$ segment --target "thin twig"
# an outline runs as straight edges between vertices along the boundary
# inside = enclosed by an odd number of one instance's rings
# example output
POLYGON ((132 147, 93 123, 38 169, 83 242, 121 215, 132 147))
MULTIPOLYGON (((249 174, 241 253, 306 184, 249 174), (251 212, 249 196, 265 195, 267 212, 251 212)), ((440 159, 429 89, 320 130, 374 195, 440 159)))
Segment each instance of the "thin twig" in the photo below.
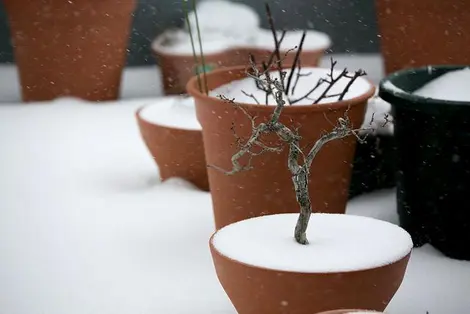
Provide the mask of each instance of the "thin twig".
POLYGON ((286 89, 286 93, 288 93, 295 70, 296 67, 302 50, 303 45, 306 35, 306 30, 304 30, 297 50, 295 56, 294 61, 291 68, 287 82, 286 89))
POLYGON ((351 79, 350 80, 346 86, 340 94, 338 99, 340 100, 344 100, 343 99, 356 79, 361 76, 365 76, 366 74, 366 72, 361 69, 356 71, 355 71, 354 75, 351 77, 347 75, 345 76, 351 79))
POLYGON ((291 103, 294 104, 307 98, 321 86, 327 80, 320 78, 317 82, 315 86, 314 86, 305 94, 297 99, 293 100, 291 100, 291 103))
POLYGON ((200 55, 202 66, 202 67, 204 82, 205 92, 207 96, 208 94, 208 89, 206 75, 206 69, 204 55, 203 51, 201 35, 198 18, 197 10, 196 5, 196 1, 194 0, 192 1, 193 5, 193 9, 196 23, 198 40, 200 49, 200 55))
MULTIPOLYGON (((198 63, 198 60, 193 37, 192 28, 189 19, 188 0, 184 0, 183 3, 183 7, 185 18, 187 25, 190 38, 190 39, 194 61, 197 70, 198 63)), ((199 73, 199 71, 196 71, 198 86, 199 91, 202 93, 202 85, 199 73)))
POLYGON ((269 5, 266 1, 265 3, 265 7, 269 25, 273 36, 275 46, 275 50, 274 50, 277 61, 276 63, 279 74, 282 87, 283 91, 285 91, 284 80, 284 76, 282 68, 282 63, 280 53, 280 44, 277 38, 276 31, 274 24, 274 22, 269 5))
POLYGON ((246 96, 249 97, 255 101, 257 105, 258 104, 259 105, 260 103, 257 99, 253 94, 249 94, 246 92, 242 90, 241 92, 246 96))

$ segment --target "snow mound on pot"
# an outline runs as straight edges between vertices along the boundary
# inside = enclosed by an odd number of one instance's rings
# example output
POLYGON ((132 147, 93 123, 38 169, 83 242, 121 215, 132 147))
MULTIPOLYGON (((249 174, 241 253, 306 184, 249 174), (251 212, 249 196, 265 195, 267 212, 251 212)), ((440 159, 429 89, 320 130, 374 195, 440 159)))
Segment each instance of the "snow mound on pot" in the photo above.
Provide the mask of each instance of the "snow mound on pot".
MULTIPOLYGON (((251 95, 253 95, 261 104, 265 104, 265 92, 261 90, 257 87, 253 78, 248 77, 243 79, 230 82, 215 89, 210 91, 209 95, 215 97, 222 95, 230 99, 234 98, 237 103, 257 104, 251 95)), ((330 69, 322 68, 306 68, 301 69, 300 74, 308 74, 308 76, 302 76, 299 80, 293 95, 288 96, 292 99, 297 99, 301 98, 311 90, 319 79, 326 79, 330 69)), ((365 79, 359 76, 351 86, 345 96, 344 100, 355 98, 365 94, 371 88, 371 84, 365 79)), ((316 99, 324 92, 328 85, 326 83, 321 85, 312 93, 306 98, 294 104, 297 105, 310 105, 313 103, 312 99, 316 99)), ((327 94, 331 95, 340 93, 344 90, 350 79, 343 76, 330 90, 327 94)), ((337 101, 339 96, 322 99, 319 103, 331 103, 337 101)), ((279 79, 279 75, 278 71, 270 71, 271 79, 279 79)), ((274 98, 271 94, 268 98, 268 105, 276 105, 274 98)), ((336 77, 342 72, 338 70, 332 74, 336 77)), ((299 71, 295 68, 294 73, 294 78, 299 71)), ((287 78, 291 71, 286 69, 287 78)))
POLYGON ((193 97, 177 97, 166 97, 152 104, 143 107, 139 114, 142 119, 150 123, 168 127, 189 130, 201 130, 201 127, 196 117, 195 105, 193 97))
POLYGON ((393 118, 391 114, 391 105, 378 96, 375 96, 369 99, 366 113, 363 125, 362 126, 363 129, 371 129, 371 128, 379 134, 383 134, 392 135, 394 130, 393 118))
MULTIPOLYGON (((182 55, 193 55, 193 49, 190 35, 186 31, 177 29, 171 29, 166 31, 152 42, 152 49, 157 52, 164 53, 182 55)), ((206 33, 201 35, 201 42, 204 55, 221 52, 230 48, 238 41, 241 46, 246 41, 244 39, 229 36, 219 33, 206 33)), ((197 35, 193 34, 193 42, 196 55, 200 55, 200 46, 197 35)))
MULTIPOLYGON (((260 18, 252 7, 244 4, 221 0, 206 0, 201 2, 196 6, 203 53, 208 54, 222 52, 231 48, 263 49, 271 50, 275 47, 271 30, 260 28, 260 18)), ((157 52, 163 52, 180 55, 192 55, 193 51, 188 26, 185 20, 184 29, 169 29, 155 39, 152 43, 152 49, 157 52)), ((324 33, 312 30, 308 30, 303 46, 303 50, 326 50, 331 44, 330 37, 324 33)), ((294 49, 299 44, 303 31, 295 30, 289 30, 285 36, 280 47, 282 52, 294 49)), ((197 32, 196 13, 192 11, 187 15, 193 36, 196 54, 200 55, 200 48, 197 32)), ((283 32, 278 31, 278 39, 283 32)))
MULTIPOLYGON (((204 34, 209 33, 215 33, 236 34, 244 37, 260 27, 260 18, 254 9, 247 5, 230 1, 218 0, 206 0, 199 3, 196 7, 200 31, 204 34)), ((191 26, 192 30, 196 30, 197 26, 195 12, 193 11, 188 14, 189 22, 191 26)))
MULTIPOLYGON (((327 49, 331 44, 331 39, 327 34, 313 30, 307 30, 305 39, 302 47, 303 51, 310 50, 316 50, 327 49)), ((274 46, 274 41, 272 31, 267 29, 259 29, 256 34, 253 38, 251 43, 258 48, 272 50, 274 46)), ((303 31, 299 30, 291 30, 287 31, 280 45, 280 51, 287 51, 291 49, 295 49, 300 43, 303 31)), ((279 41, 282 35, 282 31, 277 31, 277 37, 279 41)))
POLYGON ((212 239, 214 247, 222 254, 229 258, 257 267, 293 272, 322 273, 356 271, 380 267, 399 261, 411 251, 413 245, 410 235, 403 229, 393 224, 384 221, 358 216, 338 214, 315 214, 311 216, 307 233, 310 244, 306 245, 300 245, 293 239, 293 233, 299 214, 279 214, 252 218, 229 225, 219 230, 212 239))
POLYGON ((415 95, 440 100, 455 101, 470 102, 470 89, 468 83, 470 80, 470 68, 464 68, 462 69, 448 72, 436 78, 424 85, 413 93, 415 95))

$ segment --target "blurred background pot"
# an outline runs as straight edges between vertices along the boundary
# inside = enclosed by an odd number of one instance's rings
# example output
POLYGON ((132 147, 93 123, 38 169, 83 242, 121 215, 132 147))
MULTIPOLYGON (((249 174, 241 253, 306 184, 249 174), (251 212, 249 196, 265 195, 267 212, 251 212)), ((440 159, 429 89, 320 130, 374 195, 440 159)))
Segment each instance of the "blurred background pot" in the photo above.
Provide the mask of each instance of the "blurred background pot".
POLYGON ((122 71, 125 61, 133 10, 137 0, 102 0, 98 1, 82 0, 65 1, 61 0, 31 0, 27 1, 3 0, 8 15, 15 58, 18 67, 23 101, 41 101, 50 100, 60 96, 72 96, 92 101, 114 100, 119 94, 122 71))
POLYGON ((425 84, 447 72, 463 68, 463 66, 434 66, 403 70, 392 74, 383 80, 380 85, 379 96, 391 104, 393 109, 397 170, 397 207, 401 225, 412 235, 415 246, 430 243, 449 257, 470 260, 470 247, 467 240, 470 233, 470 212, 465 204, 470 193, 470 102, 449 101, 426 98, 411 94, 425 84))
POLYGON ((470 2, 466 0, 445 1, 439 0, 418 1, 402 0, 375 0, 381 47, 385 68, 387 74, 406 68, 419 67, 431 64, 470 64, 470 34, 467 29, 470 24, 470 2))
MULTIPOLYGON (((197 56, 195 61, 190 44, 189 35, 180 30, 171 29, 156 38, 152 44, 152 51, 160 67, 164 93, 168 95, 185 93, 186 84, 190 78, 198 73, 202 73, 202 61, 196 35, 194 35, 194 42, 197 56)), ((202 34, 203 42, 202 42, 205 67, 205 71, 209 72, 220 67, 249 66, 249 55, 252 54, 256 60, 268 60, 272 50, 265 47, 274 47, 273 35, 267 30, 257 29, 254 38, 239 38, 233 37, 229 40, 221 34, 202 34)), ((325 34, 314 31, 307 31, 307 40, 309 35, 314 44, 317 39, 320 43, 316 49, 303 48, 300 58, 304 67, 317 67, 326 50, 330 45, 329 37, 325 34)), ((284 57, 283 64, 293 64, 296 52, 295 47, 299 44, 300 36, 299 31, 290 31, 289 44, 284 43, 280 53, 284 57)))

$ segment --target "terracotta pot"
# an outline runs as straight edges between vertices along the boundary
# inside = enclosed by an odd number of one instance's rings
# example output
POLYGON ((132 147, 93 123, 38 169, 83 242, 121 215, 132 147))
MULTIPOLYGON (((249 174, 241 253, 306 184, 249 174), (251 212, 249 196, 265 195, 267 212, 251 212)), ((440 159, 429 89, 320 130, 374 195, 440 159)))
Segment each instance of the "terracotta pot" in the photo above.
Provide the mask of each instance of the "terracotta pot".
MULTIPOLYGON (((182 94, 186 92, 185 87, 190 78, 197 74, 196 70, 194 58, 192 54, 180 54, 170 53, 164 50, 158 48, 165 39, 165 33, 158 38, 152 46, 153 53, 160 67, 163 84, 164 93, 167 95, 182 94)), ((225 67, 247 65, 249 61, 249 53, 253 54, 257 60, 267 60, 271 53, 269 50, 262 49, 255 47, 234 47, 223 51, 214 53, 204 53, 204 57, 206 65, 206 73, 218 68, 225 67)), ((304 50, 301 55, 302 65, 309 67, 317 67, 326 49, 327 48, 318 50, 304 50)), ((281 51, 281 55, 286 55, 284 62, 286 64, 293 63, 295 56, 295 51, 288 52, 286 51, 281 51)))
POLYGON ((318 313, 316 314, 346 314, 359 313, 376 314, 383 313, 385 312, 380 312, 368 310, 352 309, 342 309, 338 310, 335 310, 318 313))
MULTIPOLYGON (((306 314, 316 313, 341 308, 364 308, 381 312, 385 309, 399 288, 403 280, 411 253, 411 249, 401 257, 397 257, 396 261, 382 266, 342 272, 312 272, 288 271, 256 266, 228 257, 219 251, 214 243, 217 232, 210 238, 210 248, 217 276, 224 290, 239 314, 283 314, 287 313, 306 314)), ((282 239, 278 250, 295 251, 289 249, 288 238, 274 236, 275 239, 282 239)), ((268 243, 269 248, 265 248, 265 255, 272 257, 271 247, 268 243)), ((238 244, 241 248, 247 237, 239 237, 244 240, 238 244)), ((270 235, 266 234, 265 241, 269 242, 270 235)), ((251 245, 244 254, 250 254, 251 245)), ((319 245, 326 245, 321 239, 319 245)), ((316 245, 313 239, 311 245, 316 245)), ((241 228, 249 233, 251 231, 241 228)))
POLYGON ((470 23, 470 2, 465 0, 449 1, 434 0, 426 1, 392 0, 375 0, 382 53, 384 58, 385 70, 387 74, 406 68, 425 66, 429 64, 470 64, 470 56, 467 52, 470 48, 470 35, 467 30, 470 23))
POLYGON ((10 26, 15 58, 18 67, 24 101, 37 101, 50 100, 60 96, 73 96, 92 101, 112 100, 118 98, 122 71, 125 61, 132 14, 136 4, 136 0, 104 0, 100 1, 78 0, 69 1, 57 0, 36 0, 32 1, 4 0, 10 26))
POLYGON ((144 107, 136 111, 136 116, 142 137, 150 153, 154 159, 160 171, 160 176, 162 181, 174 177, 182 178, 192 183, 200 189, 205 191, 209 191, 209 185, 207 175, 202 136, 202 132, 197 130, 188 130, 169 127, 148 122, 140 117, 140 113, 144 107))
MULTIPOLYGON (((153 48, 154 55, 160 67, 164 93, 166 95, 173 95, 185 93, 185 86, 191 77, 197 74, 197 70, 194 59, 192 55, 187 55, 173 54, 153 48)), ((230 50, 219 52, 220 53, 209 53, 204 55, 206 67, 206 72, 225 66, 232 66, 247 63, 246 61, 242 62, 241 54, 236 51, 230 50)))
MULTIPOLYGON (((234 222, 256 216, 297 211, 298 205, 292 189, 291 174, 286 166, 288 150, 284 149, 281 154, 271 153, 263 154, 252 159, 253 169, 230 176, 212 168, 208 169, 215 220, 217 229, 234 222)), ((233 123, 239 136, 247 138, 251 133, 251 124, 245 115, 231 104, 199 92, 195 76, 187 84, 187 92, 195 98, 197 117, 202 126, 206 160, 209 165, 214 165, 226 169, 231 169, 231 157, 237 150, 232 129, 233 123)), ((344 139, 331 142, 324 146, 312 164, 310 175, 311 180, 309 190, 312 197, 312 207, 315 212, 334 213, 344 213, 348 196, 348 191, 357 138, 351 136, 344 139)), ((344 116, 346 109, 350 108, 348 114, 354 126, 362 126, 368 98, 374 94, 375 87, 371 84, 370 90, 359 97, 344 101, 327 104, 316 105, 288 106, 284 108, 280 121, 289 127, 295 128, 299 124, 303 125, 299 131, 302 138, 301 144, 309 148, 321 136, 322 132, 332 130, 330 122, 344 116)), ((245 66, 215 70, 207 74, 207 84, 210 91, 232 81, 245 78, 245 66)), ((241 104, 250 115, 258 117, 257 122, 266 121, 271 115, 275 106, 241 104)), ((273 145, 281 145, 275 134, 263 138, 263 142, 273 145)))

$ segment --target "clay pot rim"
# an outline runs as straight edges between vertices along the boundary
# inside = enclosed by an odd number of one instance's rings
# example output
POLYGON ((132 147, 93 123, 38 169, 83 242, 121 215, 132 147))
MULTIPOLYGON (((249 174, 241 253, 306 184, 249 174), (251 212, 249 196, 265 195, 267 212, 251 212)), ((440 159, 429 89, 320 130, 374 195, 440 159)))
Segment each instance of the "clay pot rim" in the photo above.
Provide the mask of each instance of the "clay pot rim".
MULTIPOLYGON (((353 107, 361 105, 373 96, 374 96, 376 89, 375 85, 368 78, 363 78, 370 86, 369 90, 356 97, 340 101, 319 104, 286 106, 283 108, 284 112, 295 113, 301 113, 315 111, 322 111, 338 109, 342 109, 349 106, 353 107)), ((218 98, 207 95, 199 91, 197 87, 197 76, 194 76, 187 82, 186 87, 187 93, 196 99, 197 98, 203 101, 217 101, 226 105, 226 102, 218 98)), ((237 73, 246 70, 246 65, 235 66, 216 69, 210 72, 206 73, 206 77, 213 77, 225 72, 233 72, 237 73)), ((271 112, 275 106, 269 105, 262 105, 238 102, 236 103, 239 105, 260 111, 264 111, 271 112)), ((290 66, 285 66, 284 69, 290 69, 290 66)), ((217 86, 218 87, 228 83, 224 83, 217 86)), ((324 69, 320 67, 313 67, 316 68, 324 69)))
POLYGON ((146 107, 148 106, 155 105, 156 104, 148 104, 141 106, 135 111, 135 115, 138 121, 142 122, 143 123, 161 128, 165 128, 171 130, 169 131, 184 132, 195 134, 199 134, 202 133, 202 128, 199 130, 187 129, 175 127, 168 126, 159 124, 143 119, 140 115, 141 111, 146 107))
POLYGON ((358 273, 391 266, 392 265, 400 262, 405 259, 409 257, 412 252, 413 248, 411 248, 409 252, 405 255, 399 259, 391 263, 384 265, 380 266, 348 271, 328 272, 302 272, 281 270, 270 268, 253 265, 231 258, 223 254, 214 246, 213 241, 214 237, 220 229, 215 231, 211 236, 209 240, 209 245, 212 250, 217 254, 223 258, 232 262, 237 263, 245 267, 257 269, 261 271, 272 272, 289 275, 299 274, 321 276, 330 276, 340 274, 347 274, 358 273))
POLYGON ((463 107, 470 109, 470 102, 461 101, 445 100, 434 99, 412 94, 412 92, 408 92, 393 84, 395 79, 410 75, 417 73, 427 72, 434 69, 439 70, 446 70, 445 73, 453 70, 457 70, 470 67, 470 65, 457 65, 431 65, 414 68, 409 68, 397 71, 390 74, 381 80, 379 84, 379 92, 378 96, 386 101, 390 102, 393 106, 408 107, 407 105, 402 105, 401 101, 405 101, 408 103, 412 103, 416 107, 423 108, 431 106, 438 106, 449 105, 449 110, 451 110, 450 106, 462 108, 463 107), (396 89, 393 88, 390 84, 394 85, 396 89))
MULTIPOLYGON (((179 53, 179 54, 167 52, 162 49, 158 49, 158 47, 163 47, 160 43, 163 40, 166 33, 175 29, 168 29, 155 38, 151 43, 151 49, 154 54, 164 56, 171 57, 177 59, 185 60, 189 57, 190 58, 194 58, 192 53, 185 54, 179 53)), ((204 53, 204 57, 215 57, 242 50, 249 50, 254 51, 265 52, 269 53, 271 50, 248 45, 233 45, 219 51, 210 53, 204 53)), ((326 33, 320 32, 325 35, 330 39, 329 44, 323 48, 313 49, 303 49, 302 52, 309 53, 323 53, 327 50, 331 48, 332 44, 331 38, 326 33)), ((279 51, 282 53, 288 53, 290 49, 283 49, 279 51)), ((196 56, 199 58, 199 55, 196 56)))

